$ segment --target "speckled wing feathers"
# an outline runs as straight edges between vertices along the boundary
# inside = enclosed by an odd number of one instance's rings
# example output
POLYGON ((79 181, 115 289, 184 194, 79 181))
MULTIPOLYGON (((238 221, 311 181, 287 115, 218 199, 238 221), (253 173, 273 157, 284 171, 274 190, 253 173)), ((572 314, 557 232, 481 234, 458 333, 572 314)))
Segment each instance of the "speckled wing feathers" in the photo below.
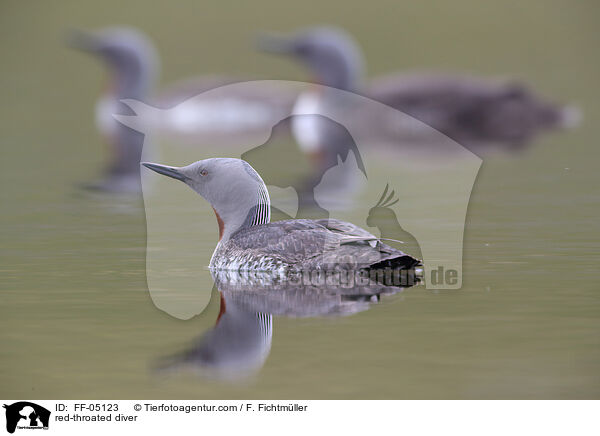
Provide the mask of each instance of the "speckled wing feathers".
POLYGON ((226 269, 246 269, 250 270, 278 268, 291 269, 326 269, 343 268, 347 269, 366 268, 373 264, 403 257, 410 262, 403 261, 402 265, 418 264, 417 260, 392 247, 377 241, 376 237, 365 230, 350 223, 331 219, 329 220, 287 220, 243 229, 236 233, 216 251, 212 267, 226 269))

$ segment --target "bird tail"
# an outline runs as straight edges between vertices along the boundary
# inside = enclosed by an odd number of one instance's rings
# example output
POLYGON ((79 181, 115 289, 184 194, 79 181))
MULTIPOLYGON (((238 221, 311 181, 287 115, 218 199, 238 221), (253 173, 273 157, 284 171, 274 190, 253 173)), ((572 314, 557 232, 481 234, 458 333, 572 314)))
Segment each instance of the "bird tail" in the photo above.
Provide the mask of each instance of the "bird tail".
POLYGON ((403 253, 402 255, 397 256, 380 261, 370 265, 368 269, 382 269, 386 268, 399 269, 415 269, 415 268, 423 265, 421 260, 415 258, 409 255, 403 253))
POLYGON ((421 261, 409 255, 402 253, 402 254, 382 260, 371 265, 367 268, 370 277, 373 277, 375 281, 385 286, 390 286, 406 288, 419 284, 422 279, 423 270, 421 261))

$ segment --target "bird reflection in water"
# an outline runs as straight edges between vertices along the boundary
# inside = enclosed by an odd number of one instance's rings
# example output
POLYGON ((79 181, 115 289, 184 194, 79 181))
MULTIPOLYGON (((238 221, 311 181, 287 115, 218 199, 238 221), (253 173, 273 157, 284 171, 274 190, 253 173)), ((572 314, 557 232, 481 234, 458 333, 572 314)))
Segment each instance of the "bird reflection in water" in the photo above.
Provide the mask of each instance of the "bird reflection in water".
POLYGON ((382 276, 360 277, 352 273, 344 278, 335 275, 313 274, 296 277, 288 280, 274 279, 267 273, 240 273, 229 271, 213 271, 212 275, 220 296, 220 308, 215 325, 207 331, 189 347, 174 355, 164 357, 158 361, 156 368, 160 373, 191 371, 207 378, 232 382, 247 381, 257 374, 265 363, 270 353, 273 334, 273 317, 306 318, 327 318, 352 315, 368 310, 371 306, 380 302, 382 297, 397 294, 407 288, 419 283, 419 277, 411 274, 403 278, 402 286, 389 285, 381 281, 382 276), (329 285, 331 277, 339 283, 329 285))

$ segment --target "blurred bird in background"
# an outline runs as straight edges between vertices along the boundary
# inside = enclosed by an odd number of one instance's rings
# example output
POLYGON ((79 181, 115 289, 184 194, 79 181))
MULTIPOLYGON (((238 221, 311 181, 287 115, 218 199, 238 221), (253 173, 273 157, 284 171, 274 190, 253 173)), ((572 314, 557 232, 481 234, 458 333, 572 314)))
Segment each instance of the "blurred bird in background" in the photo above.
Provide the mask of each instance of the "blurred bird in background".
MULTIPOLYGON (((577 125, 580 115, 577 108, 550 103, 539 97, 525 85, 514 82, 495 81, 464 75, 453 75, 441 73, 405 74, 395 74, 363 84, 363 57, 357 44, 349 34, 339 28, 329 27, 308 28, 291 36, 263 35, 259 41, 259 48, 264 51, 293 57, 309 69, 316 83, 360 94, 390 106, 421 121, 479 155, 490 149, 512 149, 519 148, 530 142, 541 132, 577 125)), ((369 112, 357 109, 355 118, 357 123, 364 123, 364 128, 372 130, 377 137, 386 137, 386 144, 410 146, 431 140, 428 129, 423 130, 414 125, 394 125, 385 118, 369 118, 369 112)), ((338 93, 319 90, 315 92, 308 91, 300 96, 294 109, 294 113, 318 113, 323 107, 342 104, 338 93)), ((307 149, 316 147, 306 139, 306 128, 293 130, 299 143, 307 149)), ((318 145, 326 147, 327 140, 321 140, 318 145)))
MULTIPOLYGON (((478 154, 490 149, 516 149, 532 141, 541 132, 576 124, 580 114, 576 109, 552 104, 540 99, 524 85, 442 73, 414 74, 398 74, 363 83, 363 58, 356 42, 343 30, 332 27, 311 28, 289 37, 266 35, 259 40, 263 51, 291 56, 303 63, 322 87, 300 93, 294 88, 278 86, 277 81, 262 81, 255 86, 222 86, 236 84, 241 79, 233 76, 210 76, 188 79, 157 91, 156 86, 160 68, 158 55, 151 41, 136 28, 105 28, 96 32, 73 32, 69 37, 70 45, 93 55, 104 63, 109 73, 109 85, 96 106, 96 122, 98 129, 110 144, 111 156, 102 181, 87 186, 94 189, 118 192, 136 192, 140 190, 139 165, 147 129, 132 128, 127 119, 139 118, 149 128, 168 138, 197 145, 253 143, 253 135, 273 130, 284 132, 289 124, 301 151, 307 156, 311 167, 298 189, 301 207, 314 201, 311 190, 322 180, 325 172, 345 161, 350 150, 357 165, 344 171, 331 172, 344 176, 342 181, 327 179, 328 190, 324 183, 320 191, 327 201, 340 193, 339 186, 353 185, 350 173, 356 178, 367 175, 357 147, 348 131, 342 126, 318 114, 339 110, 351 112, 354 126, 367 132, 374 141, 397 147, 420 145, 432 140, 431 127, 478 154), (339 89, 366 96, 422 121, 426 126, 412 122, 406 125, 359 107, 339 89), (284 126, 274 127, 291 114, 284 126)), ((350 195, 358 189, 348 189, 344 195, 350 195)), ((254 152, 244 155, 250 159, 254 152)))
POLYGON ((103 61, 109 71, 108 85, 96 104, 95 119, 97 128, 106 139, 110 147, 110 155, 104 176, 100 181, 86 186, 89 188, 117 192, 136 192, 140 191, 139 164, 144 143, 144 134, 122 125, 111 116, 128 110, 119 100, 124 99, 146 100, 151 96, 157 79, 159 66, 157 53, 148 38, 133 29, 125 28, 115 28, 96 33, 86 33, 73 30, 68 40, 70 46, 92 54, 103 61))
POLYGON ((94 32, 73 31, 69 37, 69 45, 92 55, 103 62, 109 72, 109 85, 96 104, 96 126, 110 145, 111 155, 103 180, 87 187, 100 190, 124 192, 136 192, 140 191, 139 168, 144 140, 144 134, 123 124, 115 119, 114 115, 130 116, 135 115, 143 117, 153 130, 167 137, 196 145, 209 142, 224 145, 237 142, 239 138, 269 129, 278 121, 290 113, 297 95, 289 88, 273 86, 263 83, 258 87, 246 86, 241 89, 225 88, 212 92, 208 98, 194 99, 198 94, 229 84, 240 82, 241 78, 230 76, 210 76, 187 79, 156 92, 160 63, 158 54, 149 38, 137 29, 129 27, 109 28, 94 32))

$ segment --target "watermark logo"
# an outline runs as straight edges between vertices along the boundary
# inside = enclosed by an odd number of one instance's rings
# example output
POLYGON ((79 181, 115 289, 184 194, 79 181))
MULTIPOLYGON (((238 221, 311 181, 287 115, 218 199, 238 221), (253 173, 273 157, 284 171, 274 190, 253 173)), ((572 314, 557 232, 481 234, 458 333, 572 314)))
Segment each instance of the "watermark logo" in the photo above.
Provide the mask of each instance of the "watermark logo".
MULTIPOLYGON (((482 162, 480 158, 450 138, 399 110, 357 94, 311 83, 280 81, 256 81, 231 84, 198 94, 169 109, 159 109, 131 100, 123 101, 136 115, 115 115, 116 119, 130 128, 143 132, 145 136, 142 160, 183 167, 201 159, 229 156, 243 158, 255 168, 266 184, 271 198, 271 221, 294 218, 325 219, 333 218, 348 222, 373 234, 378 240, 423 261, 423 280, 427 289, 459 289, 462 285, 462 254, 465 219, 472 188, 482 162), (326 96, 329 103, 301 108, 292 105, 276 108, 266 105, 259 111, 257 102, 234 104, 235 96, 270 96, 275 90, 286 90, 286 94, 326 96), (186 119, 194 119, 193 142, 178 142, 167 138, 186 119), (209 123, 199 122, 207 108, 211 108, 209 123), (230 138, 236 147, 223 148, 223 137, 230 138), (229 104, 214 104, 225 99, 229 104)), ((206 229, 211 226, 217 229, 210 205, 198 198, 198 194, 150 171, 142 171, 141 175, 147 226, 147 275, 149 291, 156 306, 176 317, 186 319, 202 312, 208 303, 207 295, 199 296, 197 286, 217 242, 206 229)))
POLYGON ((21 429, 29 430, 42 429, 47 430, 49 427, 49 423, 51 412, 45 408, 35 403, 25 401, 21 401, 8 405, 4 405, 6 417, 6 430, 10 433, 14 433, 16 429, 23 430, 21 429))

